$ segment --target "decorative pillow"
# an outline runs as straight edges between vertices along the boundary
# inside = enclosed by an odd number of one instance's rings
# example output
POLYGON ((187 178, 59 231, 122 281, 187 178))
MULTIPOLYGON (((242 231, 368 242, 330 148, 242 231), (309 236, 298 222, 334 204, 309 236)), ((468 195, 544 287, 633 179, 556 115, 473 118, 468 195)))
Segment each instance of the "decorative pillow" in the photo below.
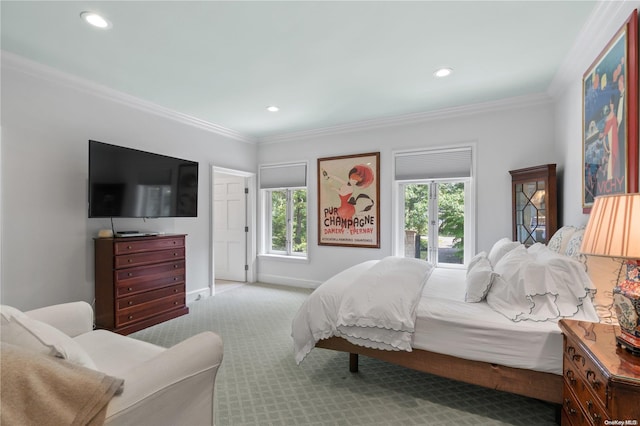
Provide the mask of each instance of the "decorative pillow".
POLYGON ((466 280, 466 289, 465 300, 466 302, 475 303, 483 301, 491 287, 494 276, 497 275, 492 269, 491 265, 485 253, 483 252, 478 254, 480 255, 484 253, 484 256, 477 256, 472 259, 473 264, 470 263, 470 267, 467 271, 466 280))
POLYGON ((566 246, 571 236, 576 230, 577 228, 573 226, 568 225, 561 228, 552 236, 547 245, 552 251, 559 253, 564 253, 566 250, 566 246))
POLYGON ((467 275, 468 275, 475 265, 480 262, 487 258, 487 253, 484 251, 478 253, 474 256, 472 258, 467 266, 467 275))
POLYGON ((493 246, 488 254, 488 258, 492 266, 495 267, 503 256, 521 245, 519 242, 510 240, 510 239, 506 237, 497 241, 493 246))
POLYGON ((31 318, 17 309, 6 305, 1 305, 0 312, 1 341, 32 350, 40 353, 65 359, 69 361, 95 370, 96 366, 92 360, 80 345, 71 338, 57 329, 43 322, 31 318))
POLYGON ((486 297, 487 302, 491 308, 501 313, 511 319, 518 314, 512 314, 511 299, 520 293, 519 282, 520 270, 523 264, 529 262, 531 258, 524 246, 520 245, 503 256, 500 260, 494 267, 494 271, 495 275, 488 293, 486 297), (505 315, 506 311, 509 314, 505 315))
POLYGON ((586 256, 582 255, 580 250, 585 230, 584 228, 577 228, 571 236, 568 241, 565 249, 564 254, 575 259, 584 263, 586 262, 586 256))

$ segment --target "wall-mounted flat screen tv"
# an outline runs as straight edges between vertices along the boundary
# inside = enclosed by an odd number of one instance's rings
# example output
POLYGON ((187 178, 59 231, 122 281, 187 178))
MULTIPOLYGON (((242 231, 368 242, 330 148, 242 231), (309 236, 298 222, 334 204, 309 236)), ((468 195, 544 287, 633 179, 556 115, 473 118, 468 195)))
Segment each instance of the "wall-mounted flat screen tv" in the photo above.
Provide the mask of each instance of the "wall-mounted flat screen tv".
POLYGON ((89 188, 88 217, 93 218, 117 217, 138 218, 182 217, 197 217, 198 177, 198 163, 196 162, 90 140, 89 145, 89 188))

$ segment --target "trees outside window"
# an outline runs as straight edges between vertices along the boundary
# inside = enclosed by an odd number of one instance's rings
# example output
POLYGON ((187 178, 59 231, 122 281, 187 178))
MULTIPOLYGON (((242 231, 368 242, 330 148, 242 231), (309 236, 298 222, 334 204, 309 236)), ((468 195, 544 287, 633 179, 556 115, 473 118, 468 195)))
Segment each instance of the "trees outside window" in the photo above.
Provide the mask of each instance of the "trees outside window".
POLYGON ((435 264, 463 264, 465 253, 464 241, 465 229, 465 181, 417 181, 410 183, 404 183, 400 185, 404 206, 404 221, 403 226, 405 241, 405 257, 412 257, 424 259, 435 264))
POLYGON ((268 248, 268 252, 274 254, 299 255, 306 255, 307 251, 307 193, 306 188, 287 188, 283 189, 266 190, 267 198, 270 202, 270 218, 269 225, 270 231, 267 240, 271 242, 268 248))

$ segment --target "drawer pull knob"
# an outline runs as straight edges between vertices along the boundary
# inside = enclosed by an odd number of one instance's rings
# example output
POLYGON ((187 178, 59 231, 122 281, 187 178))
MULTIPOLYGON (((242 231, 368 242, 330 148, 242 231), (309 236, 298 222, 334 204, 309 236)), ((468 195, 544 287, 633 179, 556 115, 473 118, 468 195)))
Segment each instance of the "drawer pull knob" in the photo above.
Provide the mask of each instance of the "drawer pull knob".
POLYGON ((575 348, 573 346, 569 346, 567 349, 567 353, 571 356, 573 356, 575 353, 575 348))
POLYGON ((174 256, 178 256, 178 253, 174 252, 173 254, 174 256))
POLYGON ((177 269, 178 267, 178 265, 176 264, 174 264, 174 269, 177 269))
POLYGON ((576 410, 573 408, 571 408, 571 400, 568 398, 566 398, 565 401, 565 406, 567 409, 569 413, 569 414, 574 415, 576 414, 576 410))
POLYGON ((129 320, 133 319, 133 316, 131 315, 129 316, 128 317, 129 320))
POLYGON ((180 303, 176 301, 175 303, 174 301, 174 305, 178 305, 180 303))
POLYGON ((130 272, 127 274, 129 277, 133 276, 133 274, 134 273, 130 272))
POLYGON ((132 288, 130 287, 127 288, 128 291, 132 291, 132 288))
POLYGON ((132 259, 129 259, 127 260, 129 264, 130 263, 134 260, 132 259))
POLYGON ((587 380, 594 389, 598 389, 600 385, 600 383, 597 379, 596 374, 593 370, 588 370, 586 374, 587 380))
POLYGON ((575 376, 573 371, 571 370, 567 370, 566 375, 567 378, 572 386, 575 386, 576 382, 575 376))
POLYGON ((128 303, 129 305, 133 305, 134 302, 133 301, 129 301, 128 303))
POLYGON ((128 248, 127 249, 131 250, 132 248, 132 246, 130 245, 126 247, 128 248))
POLYGON ((173 280, 176 281, 178 280, 178 277, 173 277, 173 280))
POLYGON ((584 367, 585 362, 584 358, 579 354, 576 354, 572 356, 572 359, 577 362, 581 362, 584 367))
POLYGON ((179 291, 177 289, 173 289, 173 292, 176 293, 179 291))

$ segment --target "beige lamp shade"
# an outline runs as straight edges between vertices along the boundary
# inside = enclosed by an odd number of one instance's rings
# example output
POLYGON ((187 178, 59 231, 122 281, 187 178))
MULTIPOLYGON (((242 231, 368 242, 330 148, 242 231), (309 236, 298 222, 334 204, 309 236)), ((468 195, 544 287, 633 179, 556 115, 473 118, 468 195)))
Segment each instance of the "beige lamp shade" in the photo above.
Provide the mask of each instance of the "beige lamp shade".
POLYGON ((590 218, 585 230, 581 247, 581 252, 588 255, 604 256, 628 259, 640 259, 640 193, 621 194, 596 197, 591 212, 590 218))

